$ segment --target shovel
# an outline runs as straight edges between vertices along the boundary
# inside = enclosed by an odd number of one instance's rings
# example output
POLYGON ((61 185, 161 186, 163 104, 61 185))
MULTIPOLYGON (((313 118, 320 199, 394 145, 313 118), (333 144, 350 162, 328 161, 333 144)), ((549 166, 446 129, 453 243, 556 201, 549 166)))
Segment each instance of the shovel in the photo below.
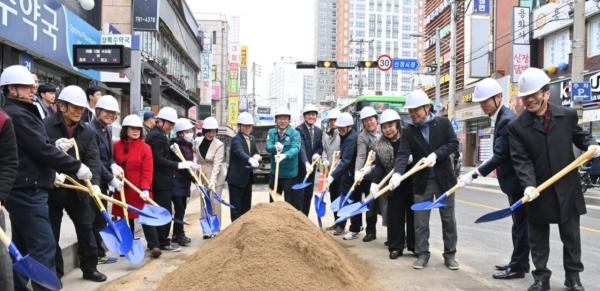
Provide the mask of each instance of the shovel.
MULTIPOLYGON (((320 228, 322 224, 321 218, 325 216, 326 210, 326 202, 323 200, 326 194, 329 189, 329 185, 325 185, 321 193, 314 196, 315 201, 314 205, 320 228)), ((332 158, 331 169, 328 171, 324 171, 329 173, 324 175, 328 178, 330 177, 332 172, 334 171, 338 163, 339 151, 335 151, 332 158)))
POLYGON ((456 192, 457 190, 461 188, 460 185, 461 184, 457 184, 436 199, 433 201, 425 201, 413 204, 410 208, 414 211, 421 211, 430 210, 434 208, 445 207, 445 203, 446 199, 456 192))
POLYGON ((8 249, 13 258, 17 261, 13 265, 13 269, 40 285, 51 290, 60 290, 62 286, 60 281, 54 272, 28 255, 27 254, 24 258, 12 241, 8 237, 1 227, 0 230, 0 240, 8 249))
POLYGON ((274 189, 269 189, 269 193, 274 202, 283 201, 284 201, 283 197, 281 194, 277 193, 278 185, 279 170, 280 162, 277 158, 281 153, 280 151, 277 151, 277 153, 275 156, 275 160, 276 166, 275 170, 274 183, 274 189))
MULTIPOLYGON (((126 259, 133 263, 133 264, 138 265, 143 261, 144 257, 144 249, 139 238, 134 237, 131 251, 125 255, 126 259)), ((124 189, 124 176, 122 176, 121 179, 122 184, 120 190, 119 188, 121 201, 126 205, 126 199, 124 189)), ((129 221, 128 211, 126 207, 123 207, 123 211, 126 222, 130 222, 129 221)), ((129 225, 130 229, 134 226, 133 225, 129 225)))
MULTIPOLYGON (((355 180, 350 189, 345 195, 341 195, 336 198, 332 203, 331 206, 331 210, 334 212, 340 211, 338 210, 348 203, 352 203, 354 201, 348 200, 355 189, 356 185, 357 187, 362 181, 362 179, 355 179, 355 180)), ((375 153, 374 151, 370 151, 367 157, 365 164, 362 169, 364 169, 371 166, 375 159, 375 153)))
MULTIPOLYGON (((590 149, 580 156, 575 160, 543 183, 534 189, 536 192, 540 193, 552 185, 557 181, 570 172, 584 164, 591 159, 592 159, 595 152, 594 150, 590 149)), ((518 208, 527 203, 530 202, 527 196, 525 196, 507 208, 489 213, 482 216, 475 221, 475 223, 489 222, 501 219, 512 215, 518 208)))
MULTIPOLYGON (((388 185, 373 195, 370 195, 366 200, 348 205, 340 209, 337 214, 339 218, 334 222, 338 223, 343 221, 351 217, 368 211, 368 205, 387 192, 391 190, 391 186, 388 185)), ((423 158, 412 168, 401 176, 401 181, 406 179, 415 173, 427 167, 429 165, 424 161, 427 159, 423 158)))
MULTIPOLYGON (((307 181, 309 177, 312 173, 312 170, 311 172, 307 172, 302 182, 300 183, 294 184, 292 187, 292 189, 297 190, 305 189, 306 188, 312 184, 311 182, 307 182, 307 181)), ((313 171, 316 164, 319 160, 320 159, 317 159, 312 161, 311 166, 313 167, 313 171)))
MULTIPOLYGON (((141 195, 142 191, 136 186, 127 179, 124 177, 123 179, 125 184, 134 190, 139 195, 141 195)), ((149 198, 145 201, 149 203, 153 206, 157 208, 162 208, 161 212, 165 213, 169 213, 170 212, 166 209, 158 205, 153 199, 149 198)), ((176 223, 187 225, 189 225, 189 223, 185 222, 182 220, 172 217, 171 216, 172 221, 176 223)))
MULTIPOLYGON (((214 195, 216 200, 220 202, 222 204, 226 206, 231 208, 235 208, 234 206, 224 199, 220 192, 219 193, 215 191, 214 195)), ((209 183, 210 185, 209 180, 206 176, 203 171, 200 171, 200 175, 201 177, 208 186, 209 183)))

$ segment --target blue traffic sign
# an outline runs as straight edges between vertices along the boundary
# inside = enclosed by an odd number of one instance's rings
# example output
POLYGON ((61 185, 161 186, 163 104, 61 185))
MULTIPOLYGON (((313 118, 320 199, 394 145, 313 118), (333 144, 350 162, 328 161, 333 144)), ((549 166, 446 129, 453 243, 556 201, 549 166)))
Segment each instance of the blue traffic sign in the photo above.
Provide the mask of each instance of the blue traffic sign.
POLYGON ((420 67, 420 63, 417 59, 403 58, 395 58, 393 59, 392 68, 393 70, 408 71, 415 71, 420 67))
POLYGON ((591 101, 591 86, 590 82, 572 82, 571 85, 571 96, 572 100, 577 101, 591 101))

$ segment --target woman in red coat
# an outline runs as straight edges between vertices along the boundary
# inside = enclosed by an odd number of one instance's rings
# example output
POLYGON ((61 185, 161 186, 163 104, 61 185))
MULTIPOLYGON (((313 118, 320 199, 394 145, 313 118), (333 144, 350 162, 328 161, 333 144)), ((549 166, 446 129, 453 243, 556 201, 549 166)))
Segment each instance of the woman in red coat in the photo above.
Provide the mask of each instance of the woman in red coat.
MULTIPOLYGON (((135 190, 125 184, 125 197, 127 203, 139 209, 142 209, 148 198, 153 198, 150 192, 153 176, 153 165, 152 152, 150 146, 145 143, 143 137, 143 124, 139 116, 134 114, 128 116, 123 119, 120 135, 120 140, 114 143, 113 148, 113 153, 115 162, 124 169, 125 177, 133 184, 142 190, 142 194, 138 194, 135 190)), ((148 246, 153 257, 158 257, 160 253, 159 245, 156 227, 150 226, 142 225, 148 246)), ((112 215, 122 217, 123 215, 123 208, 112 206, 112 215)), ((136 212, 128 211, 132 233, 134 225, 133 220, 139 216, 136 212)), ((115 199, 120 200, 120 192, 115 192, 115 199)))

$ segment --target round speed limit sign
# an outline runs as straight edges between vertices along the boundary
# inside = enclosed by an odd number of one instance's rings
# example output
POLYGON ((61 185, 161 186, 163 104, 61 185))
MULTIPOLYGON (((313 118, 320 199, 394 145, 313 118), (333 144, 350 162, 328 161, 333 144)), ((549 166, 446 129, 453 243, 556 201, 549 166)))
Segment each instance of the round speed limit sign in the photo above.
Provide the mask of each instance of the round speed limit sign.
POLYGON ((388 55, 380 55, 377 59, 377 66, 379 70, 386 71, 390 70, 392 67, 392 60, 390 56, 388 55))

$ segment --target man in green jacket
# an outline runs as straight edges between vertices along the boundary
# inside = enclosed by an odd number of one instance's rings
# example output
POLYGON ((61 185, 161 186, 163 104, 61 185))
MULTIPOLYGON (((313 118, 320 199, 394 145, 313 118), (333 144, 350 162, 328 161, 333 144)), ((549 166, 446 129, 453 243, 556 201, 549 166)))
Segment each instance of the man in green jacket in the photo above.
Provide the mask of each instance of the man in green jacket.
POLYGON ((275 180, 276 160, 279 161, 278 187, 274 190, 278 193, 284 193, 284 199, 298 210, 302 211, 303 201, 303 192, 294 190, 293 191, 292 187, 298 174, 298 156, 300 151, 301 141, 299 132, 290 126, 291 112, 285 107, 277 110, 275 114, 276 127, 269 130, 267 137, 267 144, 266 149, 271 155, 271 173, 269 187, 273 189, 275 180))

